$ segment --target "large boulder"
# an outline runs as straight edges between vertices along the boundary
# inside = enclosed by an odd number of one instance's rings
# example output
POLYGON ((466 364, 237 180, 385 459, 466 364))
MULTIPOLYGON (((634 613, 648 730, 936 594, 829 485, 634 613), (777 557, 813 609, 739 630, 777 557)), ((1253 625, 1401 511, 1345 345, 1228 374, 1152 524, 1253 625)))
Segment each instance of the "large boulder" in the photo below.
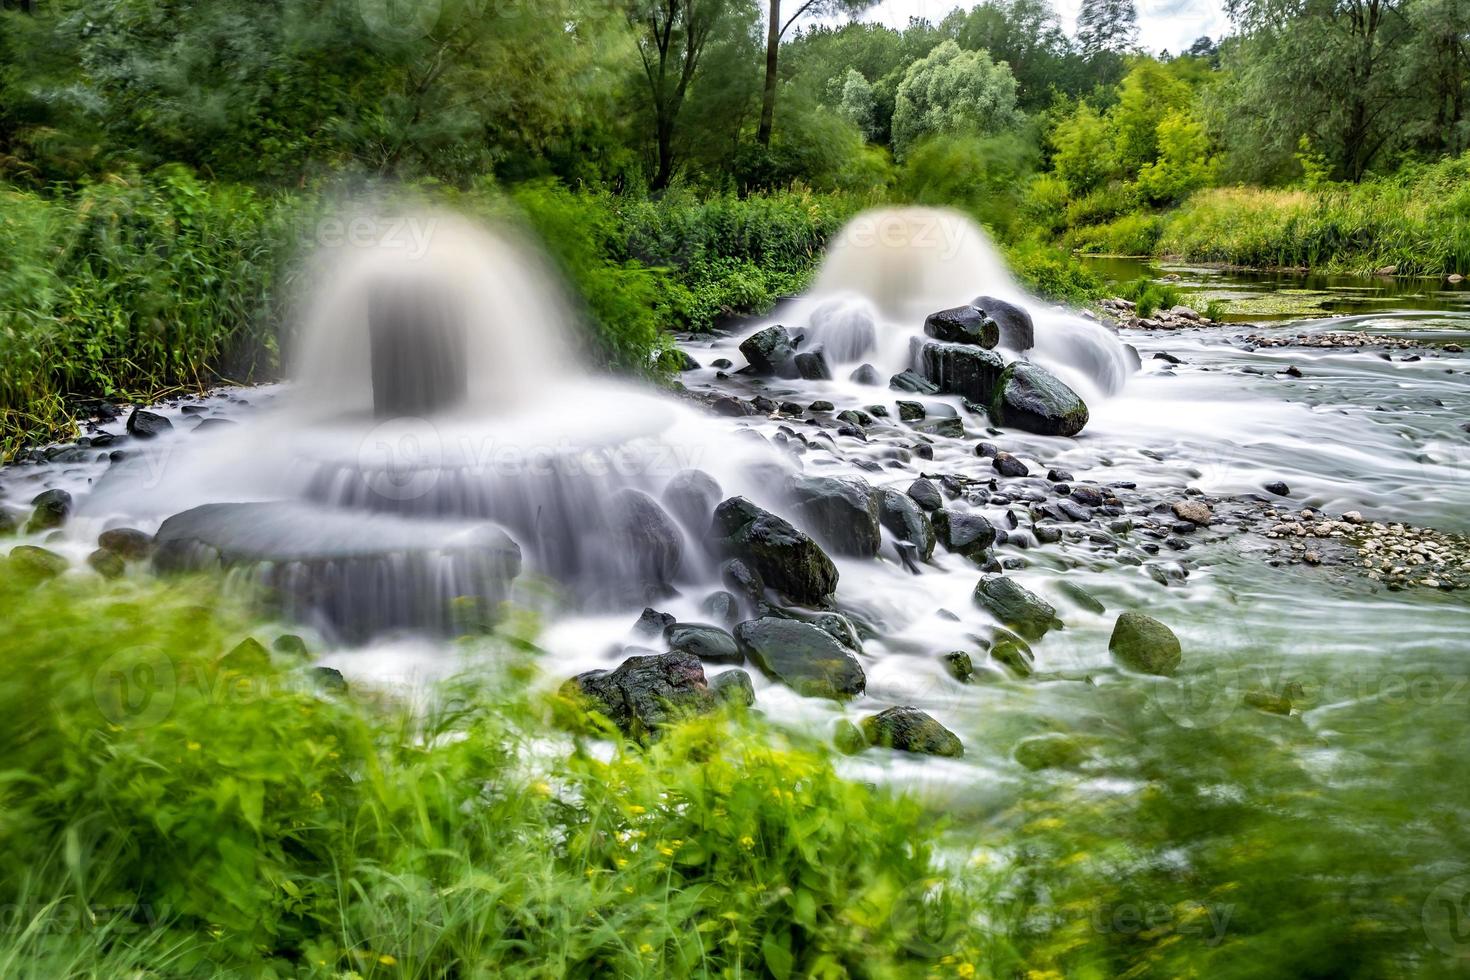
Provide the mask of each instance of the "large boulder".
POLYGON ((933 512, 932 523, 937 539, 950 551, 979 562, 984 562, 988 550, 996 541, 996 531, 990 521, 981 515, 944 509, 933 512))
POLYGON ((741 649, 766 675, 787 685, 804 696, 844 699, 863 693, 866 676, 854 654, 827 632, 811 624, 787 619, 767 617, 738 624, 733 634, 741 649))
POLYGON ((704 662, 723 663, 741 663, 743 658, 733 637, 723 629, 709 624, 676 622, 669 625, 663 632, 671 651, 692 654, 704 662))
POLYGON ((677 575, 683 556, 683 535, 676 523, 650 495, 636 489, 624 488, 614 495, 609 509, 610 531, 629 560, 629 570, 641 584, 667 586, 677 575))
POLYGON ((1179 639, 1168 626, 1140 612, 1128 611, 1119 616, 1109 642, 1109 649, 1115 659, 1125 667, 1139 672, 1165 676, 1173 675, 1182 659, 1182 648, 1179 639))
POLYGON ((865 740, 869 744, 907 752, 952 757, 962 756, 964 751, 962 744, 957 736, 931 716, 915 707, 899 705, 863 719, 860 727, 865 740))
POLYGON ((745 356, 753 371, 758 374, 775 376, 789 379, 798 377, 798 370, 795 361, 795 346, 788 331, 782 325, 772 325, 757 332, 744 340, 739 346, 740 353, 745 356))
POLYGON ((798 520, 820 541, 835 553, 859 557, 873 557, 878 553, 881 542, 879 500, 872 487, 862 480, 824 477, 793 477, 786 488, 792 499, 798 520))
POLYGON ((989 349, 995 347, 1000 337, 999 326, 981 310, 974 306, 963 306, 937 312, 928 316, 924 325, 925 334, 943 342, 971 344, 989 349))
POLYGON ((563 684, 562 693, 580 700, 589 708, 605 716, 627 735, 637 737, 653 733, 683 718, 713 710, 721 702, 710 689, 699 658, 687 653, 672 653, 630 657, 613 671, 595 670, 577 676, 563 684))
POLYGON ((674 475, 661 493, 662 502, 669 512, 693 532, 702 533, 707 526, 714 508, 721 498, 722 492, 719 483, 706 473, 696 469, 687 469, 674 475))
POLYGON ((831 560, 811 538, 780 517, 764 510, 741 496, 724 500, 715 510, 710 533, 717 546, 755 574, 757 581, 784 594, 793 601, 809 605, 819 605, 836 590, 839 574, 831 560))
POLYGON ((999 426, 1011 427, 1038 434, 1057 436, 1072 436, 1082 431, 1089 419, 1088 408, 1079 395, 1047 370, 1031 362, 1017 361, 1006 367, 1000 377, 989 404, 992 421, 999 426))
POLYGON ((973 592, 975 602, 988 611, 1000 622, 1028 640, 1040 640, 1057 622, 1055 608, 1010 578, 1002 575, 989 575, 982 578, 973 592))
POLYGON ((926 561, 932 557, 936 540, 935 531, 930 520, 915 500, 907 494, 890 488, 882 490, 879 502, 880 521, 897 539, 914 544, 920 559, 926 561))
POLYGON ((1033 348, 1035 341, 1033 321, 1029 313, 1021 307, 989 296, 980 296, 972 304, 981 310, 998 325, 1001 346, 1020 352, 1033 348))
POLYGON ((797 371, 801 378, 808 380, 831 380, 833 376, 822 345, 815 345, 811 349, 795 354, 795 363, 797 371))
POLYGON ((932 341, 922 344, 919 358, 923 375, 942 392, 959 395, 986 406, 991 402, 1006 366, 1001 356, 993 351, 967 344, 944 343, 932 341))

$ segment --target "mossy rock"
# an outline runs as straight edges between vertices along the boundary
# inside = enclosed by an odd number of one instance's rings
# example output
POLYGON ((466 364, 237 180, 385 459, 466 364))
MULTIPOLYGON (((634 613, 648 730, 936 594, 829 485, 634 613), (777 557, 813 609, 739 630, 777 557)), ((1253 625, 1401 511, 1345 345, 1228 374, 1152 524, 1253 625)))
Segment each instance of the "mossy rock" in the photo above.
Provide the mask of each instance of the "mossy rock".
POLYGON ((1144 673, 1170 677, 1177 669, 1182 659, 1182 649, 1178 638, 1168 626, 1153 618, 1135 611, 1128 611, 1119 616, 1109 643, 1109 650, 1117 661, 1129 669, 1144 673))
POLYGON ((1007 366, 996 384, 993 397, 989 401, 989 413, 995 425, 1050 436, 1074 436, 1083 430, 1089 420, 1089 410, 1080 396, 1057 377, 1038 365, 1024 361, 1017 361, 1007 366))
POLYGON ((975 602, 988 611, 1002 624, 1030 641, 1040 640, 1049 630, 1058 624, 1054 607, 1010 578, 1002 575, 988 575, 981 579, 972 594, 975 602))
POLYGON ((1033 771, 1050 768, 1073 768, 1087 759, 1087 750, 1075 737, 1059 733, 1049 733, 1025 738, 1015 747, 1014 756, 1017 762, 1026 768, 1033 771))
POLYGON ((10 569, 22 578, 35 582, 52 579, 64 573, 70 566, 66 558, 45 548, 27 545, 14 547, 9 553, 8 562, 10 569))

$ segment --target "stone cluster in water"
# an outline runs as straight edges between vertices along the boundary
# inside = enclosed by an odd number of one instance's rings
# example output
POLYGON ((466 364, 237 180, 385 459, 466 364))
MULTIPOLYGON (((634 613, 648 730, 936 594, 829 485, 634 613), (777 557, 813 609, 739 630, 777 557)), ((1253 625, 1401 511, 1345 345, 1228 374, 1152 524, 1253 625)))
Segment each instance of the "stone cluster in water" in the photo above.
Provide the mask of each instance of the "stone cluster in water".
POLYGON ((1276 520, 1265 533, 1267 538, 1285 541, 1290 559, 1312 565, 1341 560, 1363 569, 1371 580, 1384 583, 1390 590, 1415 586, 1455 591, 1470 586, 1470 537, 1402 524, 1366 520, 1359 512, 1349 511, 1337 520, 1307 508, 1294 515, 1268 511, 1266 516, 1276 520))

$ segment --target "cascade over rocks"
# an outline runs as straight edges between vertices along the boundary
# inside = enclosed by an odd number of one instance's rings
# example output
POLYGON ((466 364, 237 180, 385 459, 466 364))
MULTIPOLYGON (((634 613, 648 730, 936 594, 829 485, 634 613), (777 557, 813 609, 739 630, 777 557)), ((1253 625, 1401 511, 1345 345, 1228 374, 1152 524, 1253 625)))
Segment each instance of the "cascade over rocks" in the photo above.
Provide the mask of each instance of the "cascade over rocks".
POLYGON ((927 561, 931 558, 935 547, 936 535, 930 520, 914 499, 906 494, 890 488, 882 490, 879 502, 880 521, 898 540, 910 542, 916 547, 920 560, 927 561))
POLYGON ((613 495, 610 509, 611 529, 616 539, 634 559, 634 571, 641 584, 667 586, 677 575, 683 556, 683 535, 677 525, 653 498, 640 490, 625 488, 613 495))
POLYGON ((796 354, 795 359, 796 369, 801 378, 808 380, 831 380, 833 376, 826 357, 824 349, 821 345, 816 345, 810 349, 796 354))
POLYGON ((714 508, 723 495, 718 481, 701 470, 690 469, 681 471, 671 478, 661 494, 662 502, 670 513, 694 533, 701 534, 707 528, 714 508))
POLYGON ((1001 345, 1014 351, 1021 352, 1032 348, 1035 343, 1034 324, 1029 312, 1019 306, 988 296, 979 296, 972 304, 997 324, 1001 345))
POLYGON ((937 394, 941 392, 939 386, 911 370, 906 370, 890 377, 889 387, 894 390, 917 394, 937 394))
POLYGON ((872 487, 860 479, 843 479, 824 477, 793 477, 786 485, 799 519, 818 539, 835 553, 860 557, 872 557, 878 554, 881 543, 879 499, 872 487))
POLYGON ((791 379, 798 377, 798 371, 795 361, 796 354, 794 341, 786 328, 780 325, 772 325, 761 330, 749 337, 739 345, 739 351, 745 356, 755 374, 791 379))
POLYGON ((999 326, 980 309, 974 306, 962 306, 934 313, 928 316, 924 325, 924 334, 944 342, 969 344, 988 349, 995 347, 1000 339, 999 326))
POLYGON ((815 606, 822 604, 837 588, 838 572, 831 560, 813 540, 781 517, 764 510, 743 497, 734 497, 724 501, 716 508, 710 532, 716 546, 740 561, 740 571, 754 572, 754 583, 748 579, 737 586, 731 563, 725 566, 726 581, 735 592, 743 592, 755 583, 763 583, 799 603, 815 606))
POLYGON ((1017 428, 1037 434, 1055 436, 1072 436, 1082 431, 1089 419, 1089 409, 1078 394, 1044 368, 1027 361, 1016 361, 1006 367, 997 381, 993 395, 988 401, 992 420, 997 425, 1017 428))
POLYGON ((987 556, 987 551, 996 541, 996 530, 989 520, 981 515, 938 508, 932 515, 932 524, 936 537, 948 550, 978 562, 983 562, 987 556))
POLYGON ((960 395, 979 404, 990 404, 1005 369, 1003 358, 993 351, 970 345, 932 341, 922 344, 919 358, 923 374, 940 392, 960 395))
POLYGON ((713 711, 720 702, 710 689, 699 658, 687 653, 671 653, 630 657, 613 671, 593 670, 576 676, 562 685, 562 694, 582 699, 590 708, 605 716, 630 737, 638 737, 653 733, 684 717, 713 711))
POLYGON ((63 524, 71 513, 73 501, 70 493, 61 489, 49 489, 38 494, 32 501, 34 511, 26 527, 27 533, 33 533, 58 527, 63 524))
POLYGON ((821 697, 841 700, 860 694, 865 689, 865 676, 861 666, 852 652, 827 632, 814 625, 794 620, 770 617, 740 623, 734 631, 735 638, 741 649, 764 673, 808 697, 821 697))

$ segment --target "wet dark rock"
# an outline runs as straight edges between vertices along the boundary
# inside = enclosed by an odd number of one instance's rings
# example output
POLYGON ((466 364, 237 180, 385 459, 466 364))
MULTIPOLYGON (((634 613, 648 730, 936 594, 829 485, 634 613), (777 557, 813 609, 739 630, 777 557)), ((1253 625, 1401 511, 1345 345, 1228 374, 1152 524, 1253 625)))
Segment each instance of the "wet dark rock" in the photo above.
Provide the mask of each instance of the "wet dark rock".
POLYGON ((114 528, 101 532, 97 541, 99 548, 112 552, 129 561, 142 559, 148 555, 152 549, 153 540, 151 536, 135 528, 114 528))
POLYGON ((1034 326, 1030 313, 1021 307, 993 297, 982 296, 976 298, 973 305, 981 310, 997 324, 1000 334, 1000 345, 1019 352, 1027 350, 1034 346, 1034 326))
POLYGON ((1054 607, 1010 578, 1002 575, 988 575, 980 580, 972 594, 975 602, 994 616, 1002 624, 1028 640, 1039 640, 1054 626, 1058 624, 1054 607))
POLYGON ((694 533, 701 534, 708 526, 714 508, 723 495, 717 480, 700 470, 688 469, 674 475, 661 493, 662 502, 670 513, 694 533))
POLYGON ((1274 481, 1264 485, 1264 489, 1273 495, 1285 497, 1290 495, 1290 487, 1283 481, 1274 481))
POLYGON ((664 354, 669 367, 678 372, 686 372, 700 369, 701 365, 691 355, 679 348, 673 348, 664 354))
POLYGON ((866 385, 877 385, 882 383, 881 374, 870 364, 864 363, 849 374, 849 380, 855 383, 866 385))
POLYGON ((1181 644, 1170 628, 1156 619, 1135 611, 1128 611, 1119 616, 1109 643, 1109 650, 1117 661, 1127 668, 1145 673, 1167 676, 1174 674, 1182 658, 1181 644))
POLYGON ((307 645, 303 638, 297 634, 288 633, 279 635, 272 643, 272 649, 277 652, 294 658, 305 659, 310 655, 307 645))
POLYGON ((988 349, 996 346, 1000 338, 1000 327, 979 308, 967 305, 937 312, 927 317, 924 326, 925 334, 942 342, 971 344, 988 349))
POLYGON ((749 403, 756 413, 768 415, 773 414, 778 410, 778 404, 773 400, 761 395, 755 395, 750 398, 749 403))
POLYGON ((860 726, 864 739, 868 744, 907 752, 948 757, 963 756, 963 746, 957 736, 928 714, 913 706, 897 706, 863 719, 860 726))
POLYGON ((1063 499, 1057 503, 1056 508, 1066 519, 1077 522, 1089 522, 1093 516, 1090 508, 1079 505, 1068 499, 1063 499))
POLYGON ((119 577, 125 573, 125 564, 122 558, 116 553, 103 549, 97 549, 90 553, 86 559, 87 565, 104 578, 110 579, 119 577))
POLYGON ((1059 542, 1062 538, 1062 533, 1061 529, 1048 525, 1042 525, 1038 524, 1032 529, 1039 543, 1046 544, 1053 544, 1059 542))
POLYGON ((1048 436, 1072 436, 1082 431, 1089 419, 1088 408, 1078 394, 1044 368, 1030 362, 1018 361, 1006 367, 997 381, 993 397, 987 400, 992 420, 999 425, 1048 436))
POLYGON ((790 379, 799 376, 795 361, 796 354, 795 346, 788 331, 782 325, 772 325, 750 336, 739 345, 739 350, 746 358, 754 372, 761 375, 770 375, 790 379))
POLYGON ((1105 499, 1103 493, 1095 487, 1083 486, 1079 485, 1069 488, 1069 495, 1072 500, 1083 506, 1093 508, 1103 506, 1105 499))
POLYGON ((54 578, 65 572, 70 565, 66 558, 47 549, 35 546, 25 545, 13 548, 9 553, 7 563, 11 571, 20 577, 33 582, 54 578))
POLYGON ((1102 602, 1081 586, 1064 579, 1058 584, 1058 588, 1080 608, 1086 611, 1098 614, 1105 614, 1106 608, 1102 602))
POLYGON ((975 671, 972 658, 969 653, 962 651, 954 651, 943 654, 940 658, 947 672, 958 681, 967 682, 972 679, 975 671))
POLYGON ((1192 525, 1207 526, 1213 522, 1213 514, 1209 506, 1198 500, 1183 500, 1175 502, 1172 506, 1173 513, 1182 521, 1187 522, 1192 525))
POLYGON ((634 624, 632 632, 636 635, 646 637, 652 637, 662 635, 667 628, 675 623, 676 619, 673 615, 655 610, 651 607, 645 607, 636 623, 634 624))
POLYGON ((726 499, 716 508, 711 530, 715 543, 733 557, 740 559, 759 576, 758 580, 800 603, 818 605, 836 590, 838 579, 837 569, 815 541, 783 519, 760 508, 743 497, 726 499))
POLYGON ((1006 477, 1023 477, 1029 475, 1029 468, 1018 457, 1006 452, 998 452, 993 459, 992 466, 997 472, 1006 477))
POLYGON ((881 524, 900 540, 910 542, 916 547, 918 560, 927 561, 932 557, 936 539, 935 531, 929 519, 916 501, 908 495, 892 489, 883 489, 879 496, 879 516, 881 524))
POLYGON ((835 406, 830 401, 822 400, 815 400, 808 407, 811 412, 832 412, 835 406))
POLYGON ((950 551, 978 562, 984 560, 988 550, 996 541, 996 530, 989 520, 978 514, 941 509, 932 514, 932 524, 937 540, 950 551))
POLYGON ((867 413, 861 410, 855 409, 848 409, 840 413, 836 416, 838 420, 845 422, 851 425, 865 427, 873 424, 873 418, 867 413))
POLYGON ((809 350, 795 354, 796 369, 801 378, 808 380, 832 380, 832 374, 826 358, 824 349, 821 345, 817 345, 809 350))
POLYGON ((836 613, 821 613, 803 620, 827 633, 843 645, 856 652, 861 652, 862 648, 861 642, 853 622, 846 616, 836 613))
POLYGON ((793 477, 786 487, 793 501, 796 518, 821 542, 835 553, 860 557, 873 557, 878 553, 881 543, 879 498, 871 486, 861 480, 824 477, 793 477))
POLYGON ((921 422, 913 423, 913 428, 917 431, 931 435, 952 438, 964 438, 965 433, 962 421, 956 417, 944 417, 946 418, 929 419, 921 422))
POLYGON ((169 419, 151 411, 135 408, 129 416, 126 423, 126 431, 139 439, 150 439, 170 430, 174 427, 169 419))
POLYGON ((673 653, 630 657, 613 671, 597 670, 578 675, 563 685, 562 694, 580 699, 591 709, 605 716, 623 732, 633 737, 651 734, 683 718, 713 710, 719 702, 709 688, 700 659, 685 653, 673 653))
POLYGON ((340 671, 334 668, 322 666, 311 667, 310 673, 314 681, 320 689, 326 692, 336 694, 345 694, 348 690, 348 684, 340 671))
POLYGON ((924 344, 919 353, 923 376, 945 393, 961 395, 979 404, 990 405, 1006 366, 1001 356, 993 351, 969 345, 937 342, 932 341, 924 344))
POLYGON ((1007 668, 1018 677, 1030 677, 1034 671, 1034 655, 1028 644, 1018 636, 1004 629, 994 629, 992 637, 990 655, 993 660, 1007 668))
POLYGON ((0 536, 8 536, 14 534, 20 528, 15 516, 2 506, 0 506, 0 536))
POLYGON ((1047 479, 1055 483, 1071 483, 1074 479, 1073 475, 1068 471, 1056 468, 1048 470, 1047 479))
POLYGON ((727 369, 733 366, 732 362, 727 358, 716 358, 711 362, 711 366, 718 369, 727 369))
POLYGON ((790 401, 780 403, 779 410, 783 415, 798 416, 802 414, 802 408, 798 403, 790 401))
POLYGON ((1077 739, 1060 733, 1050 733, 1027 738, 1018 743, 1014 752, 1015 761, 1032 771, 1050 768, 1073 768, 1087 760, 1087 751, 1077 739))
POLYGON ((844 699, 863 693, 865 677, 861 666, 852 652, 824 630, 807 623, 771 617, 739 623, 734 634, 741 649, 763 672, 805 696, 844 699))
POLYGON ((718 415, 729 417, 743 417, 753 414, 753 410, 745 401, 729 396, 722 396, 711 402, 711 408, 718 415))
POLYGON ((1173 365, 1179 365, 1184 363, 1182 359, 1166 352, 1160 351, 1153 354, 1153 359, 1163 361, 1173 365))
POLYGON ((760 574, 746 562, 738 559, 732 559, 721 566, 722 581, 734 594, 744 597, 752 606, 757 605, 763 601, 765 586, 760 574))
POLYGON ((974 451, 975 455, 981 458, 995 458, 1000 452, 999 448, 993 443, 982 441, 975 446, 974 451))
POLYGON ((676 577, 683 558, 683 535, 676 523, 650 495, 632 488, 626 488, 615 493, 609 506, 610 530, 614 537, 634 560, 633 571, 645 584, 668 585, 676 577))
POLYGON ((917 479, 908 487, 907 494, 923 509, 931 512, 940 509, 943 505, 943 498, 937 486, 929 480, 921 477, 917 479))
POLYGON ((710 689, 718 700, 723 704, 747 708, 753 706, 756 700, 752 677, 743 669, 732 669, 718 674, 710 683, 710 689))
POLYGON ((921 442, 913 445, 911 448, 913 455, 921 459, 928 460, 934 460, 934 455, 933 446, 926 442, 921 442))
POLYGON ((875 404, 866 406, 866 411, 875 418, 888 418, 890 414, 886 406, 881 404, 875 404))
POLYGON ((727 626, 732 626, 739 620, 739 600, 734 594, 728 591, 720 590, 710 594, 701 603, 701 611, 712 619, 727 626))
POLYGON ((924 419, 926 415, 924 406, 917 402, 900 400, 896 403, 901 421, 915 421, 924 419))
POLYGON ((743 659, 732 635, 717 626, 699 623, 674 623, 665 628, 664 635, 671 650, 692 654, 702 661, 718 663, 740 663, 743 659))
POLYGON ((906 370, 890 377, 889 387, 895 390, 917 394, 938 394, 940 390, 939 386, 910 370, 906 370))
POLYGON ((27 533, 33 533, 58 527, 64 523, 71 513, 73 504, 71 493, 61 489, 49 489, 37 495, 32 501, 34 509, 26 528, 27 533))

